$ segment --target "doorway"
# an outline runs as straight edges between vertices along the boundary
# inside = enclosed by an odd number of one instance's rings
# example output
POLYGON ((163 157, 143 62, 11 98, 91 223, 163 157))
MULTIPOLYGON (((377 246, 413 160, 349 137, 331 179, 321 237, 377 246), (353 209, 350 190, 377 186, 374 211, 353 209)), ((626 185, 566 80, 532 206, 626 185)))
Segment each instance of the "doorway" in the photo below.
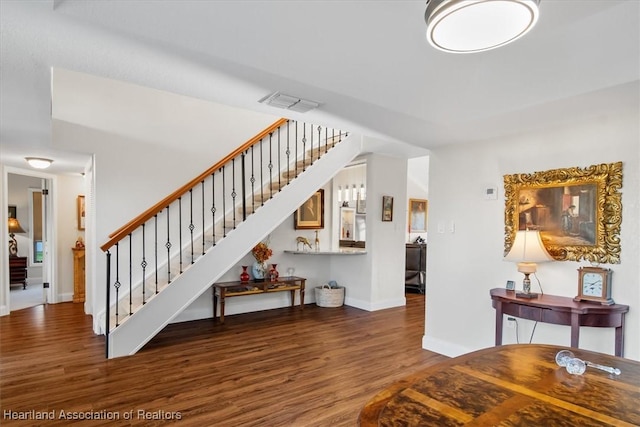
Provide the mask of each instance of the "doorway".
POLYGON ((51 184, 51 178, 32 175, 26 172, 8 172, 7 177, 7 194, 8 214, 11 222, 18 224, 13 234, 10 238, 10 244, 16 248, 9 251, 9 281, 8 304, 10 312, 44 304, 49 300, 50 268, 50 230, 51 216, 50 202, 47 194, 51 184))

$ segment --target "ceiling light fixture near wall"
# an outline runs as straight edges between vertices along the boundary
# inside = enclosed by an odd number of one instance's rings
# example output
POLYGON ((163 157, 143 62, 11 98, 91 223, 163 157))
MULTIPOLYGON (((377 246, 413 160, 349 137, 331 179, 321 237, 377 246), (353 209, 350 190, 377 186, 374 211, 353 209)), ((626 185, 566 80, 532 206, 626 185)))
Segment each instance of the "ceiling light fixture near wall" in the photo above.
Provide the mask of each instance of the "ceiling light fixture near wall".
POLYGON ((318 102, 307 100, 297 97, 283 94, 279 92, 274 92, 257 101, 278 108, 287 109, 293 111, 304 113, 316 108, 320 105, 318 102))
POLYGON ((53 160, 44 158, 30 157, 26 157, 25 159, 29 165, 30 166, 36 169, 45 169, 49 167, 53 162, 53 160))
POLYGON ((538 7, 540 0, 428 0, 425 15, 425 20, 427 24, 427 38, 430 44, 440 50, 456 53, 469 53, 485 51, 503 46, 514 41, 523 36, 534 27, 538 19, 538 7))

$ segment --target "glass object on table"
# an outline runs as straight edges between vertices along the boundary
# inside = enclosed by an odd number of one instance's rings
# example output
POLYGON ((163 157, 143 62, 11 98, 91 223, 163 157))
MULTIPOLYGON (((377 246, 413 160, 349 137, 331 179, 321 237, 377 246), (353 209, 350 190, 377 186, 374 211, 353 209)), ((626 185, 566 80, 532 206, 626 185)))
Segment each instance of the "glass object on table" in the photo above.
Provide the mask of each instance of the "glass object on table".
POLYGON ((565 367, 568 373, 575 375, 582 375, 586 370, 587 366, 602 370, 611 374, 620 375, 621 373, 620 369, 602 365, 587 361, 584 361, 575 357, 574 353, 568 350, 561 350, 556 355, 555 359, 557 364, 562 367, 565 367))

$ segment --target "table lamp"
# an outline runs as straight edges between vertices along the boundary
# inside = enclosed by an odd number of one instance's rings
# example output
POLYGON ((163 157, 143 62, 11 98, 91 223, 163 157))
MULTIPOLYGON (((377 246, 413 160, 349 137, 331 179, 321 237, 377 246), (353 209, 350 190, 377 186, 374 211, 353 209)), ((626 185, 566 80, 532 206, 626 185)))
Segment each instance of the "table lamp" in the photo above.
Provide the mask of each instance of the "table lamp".
POLYGON ((531 284, 529 275, 536 272, 537 268, 537 263, 549 261, 553 260, 545 248, 538 230, 522 230, 516 232, 515 239, 509 253, 505 256, 504 260, 518 263, 518 271, 525 275, 523 282, 523 291, 515 293, 517 297, 530 298, 537 298, 537 294, 531 292, 531 284))
POLYGON ((19 222, 16 218, 8 218, 8 229, 10 238, 9 243, 9 255, 13 257, 17 256, 18 252, 17 244, 17 240, 15 238, 15 233, 25 233, 25 230, 21 226, 19 222))

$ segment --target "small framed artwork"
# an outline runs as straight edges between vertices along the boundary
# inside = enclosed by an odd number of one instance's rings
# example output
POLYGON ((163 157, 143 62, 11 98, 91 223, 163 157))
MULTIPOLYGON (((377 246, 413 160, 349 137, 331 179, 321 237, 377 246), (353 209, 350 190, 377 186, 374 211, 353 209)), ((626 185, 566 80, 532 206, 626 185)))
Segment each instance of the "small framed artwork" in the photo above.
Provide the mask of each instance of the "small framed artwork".
POLYGON ((85 196, 80 194, 77 198, 77 224, 78 230, 84 230, 85 228, 85 196))
POLYGON ((409 232, 426 232, 427 220, 427 200, 421 199, 409 199, 409 232))
POLYGON ((507 280, 506 285, 506 290, 511 291, 515 290, 515 282, 511 280, 507 280))
POLYGON ((320 189, 315 193, 297 209, 294 215, 294 229, 324 229, 324 189, 320 189))
POLYGON ((388 222, 393 220, 393 197, 391 196, 383 196, 382 199, 382 221, 384 222, 388 222))
POLYGON ((8 208, 8 218, 17 218, 17 207, 14 205, 9 205, 8 208))

